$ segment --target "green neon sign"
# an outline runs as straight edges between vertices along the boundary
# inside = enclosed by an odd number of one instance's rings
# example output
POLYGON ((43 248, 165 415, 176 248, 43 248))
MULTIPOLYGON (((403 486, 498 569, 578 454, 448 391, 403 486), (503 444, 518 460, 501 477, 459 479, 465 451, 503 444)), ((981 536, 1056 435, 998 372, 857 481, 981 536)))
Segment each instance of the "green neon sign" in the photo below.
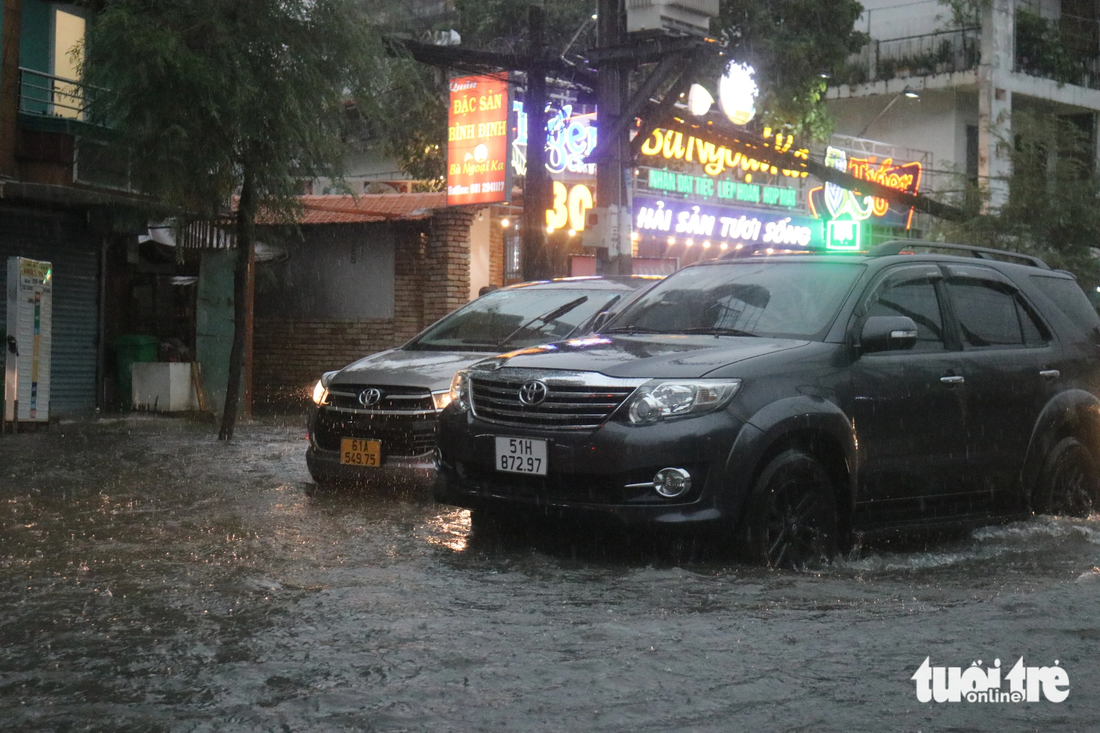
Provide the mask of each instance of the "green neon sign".
POLYGON ((852 220, 832 220, 827 222, 826 241, 826 249, 836 251, 857 251, 861 249, 861 228, 859 222, 852 220))

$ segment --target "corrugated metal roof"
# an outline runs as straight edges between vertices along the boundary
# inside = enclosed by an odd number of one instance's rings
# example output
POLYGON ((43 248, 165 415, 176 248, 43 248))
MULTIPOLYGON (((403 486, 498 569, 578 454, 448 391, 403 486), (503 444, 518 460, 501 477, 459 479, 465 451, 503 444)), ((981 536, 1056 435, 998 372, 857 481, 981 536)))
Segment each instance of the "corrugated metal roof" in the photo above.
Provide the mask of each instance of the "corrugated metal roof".
POLYGON ((393 194, 335 195, 307 195, 299 197, 303 208, 298 224, 366 223, 387 220, 412 220, 429 218, 434 210, 446 207, 446 192, 441 192, 393 194))

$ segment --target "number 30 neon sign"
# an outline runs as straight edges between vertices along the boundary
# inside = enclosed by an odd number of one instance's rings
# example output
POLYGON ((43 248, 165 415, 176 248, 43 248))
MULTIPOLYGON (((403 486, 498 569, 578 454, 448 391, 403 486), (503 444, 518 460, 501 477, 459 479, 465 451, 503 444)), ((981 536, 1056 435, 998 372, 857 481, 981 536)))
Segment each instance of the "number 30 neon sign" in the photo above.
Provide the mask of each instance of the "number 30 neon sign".
POLYGON ((567 226, 574 231, 582 231, 585 227, 586 212, 593 207, 593 196, 590 189, 585 184, 576 184, 567 189, 564 183, 556 181, 553 184, 554 198, 552 208, 547 210, 546 217, 548 230, 553 231, 567 226))

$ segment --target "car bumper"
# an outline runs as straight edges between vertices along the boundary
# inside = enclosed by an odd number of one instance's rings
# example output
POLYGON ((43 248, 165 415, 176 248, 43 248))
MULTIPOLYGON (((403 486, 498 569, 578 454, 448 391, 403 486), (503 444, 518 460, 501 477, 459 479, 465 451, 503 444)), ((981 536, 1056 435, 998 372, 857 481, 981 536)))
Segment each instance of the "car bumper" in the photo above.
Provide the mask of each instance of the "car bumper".
POLYGON ((434 451, 419 456, 403 457, 389 457, 384 459, 381 466, 375 467, 352 466, 341 464, 338 451, 327 451, 312 445, 307 449, 306 458, 307 466, 311 475, 319 482, 330 483, 353 483, 366 484, 391 483, 396 486, 432 487, 436 475, 434 451))
POLYGON ((643 525, 668 529, 697 529, 729 527, 739 503, 730 502, 729 492, 719 490, 724 483, 729 449, 740 426, 726 413, 663 424, 659 430, 609 423, 594 432, 572 434, 562 431, 553 434, 492 425, 461 415, 445 417, 439 435, 440 465, 433 492, 438 502, 469 508, 493 507, 511 511, 579 518, 606 518, 627 525, 643 525), (501 472, 495 468, 495 437, 534 438, 548 440, 548 475, 543 477, 501 472), (658 470, 668 467, 684 468, 692 475, 692 488, 679 498, 663 498, 649 484, 658 470))

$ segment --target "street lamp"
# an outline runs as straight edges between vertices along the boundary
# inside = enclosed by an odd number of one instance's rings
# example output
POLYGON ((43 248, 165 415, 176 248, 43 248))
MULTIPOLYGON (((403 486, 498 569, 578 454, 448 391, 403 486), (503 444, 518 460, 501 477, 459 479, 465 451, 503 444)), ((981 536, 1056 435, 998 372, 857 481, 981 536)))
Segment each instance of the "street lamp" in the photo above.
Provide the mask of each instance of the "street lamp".
POLYGON ((918 92, 907 86, 906 86, 901 93, 897 94, 874 118, 863 127, 856 137, 862 138, 871 126, 886 114, 899 99, 903 97, 910 99, 918 100, 920 96, 918 92))

